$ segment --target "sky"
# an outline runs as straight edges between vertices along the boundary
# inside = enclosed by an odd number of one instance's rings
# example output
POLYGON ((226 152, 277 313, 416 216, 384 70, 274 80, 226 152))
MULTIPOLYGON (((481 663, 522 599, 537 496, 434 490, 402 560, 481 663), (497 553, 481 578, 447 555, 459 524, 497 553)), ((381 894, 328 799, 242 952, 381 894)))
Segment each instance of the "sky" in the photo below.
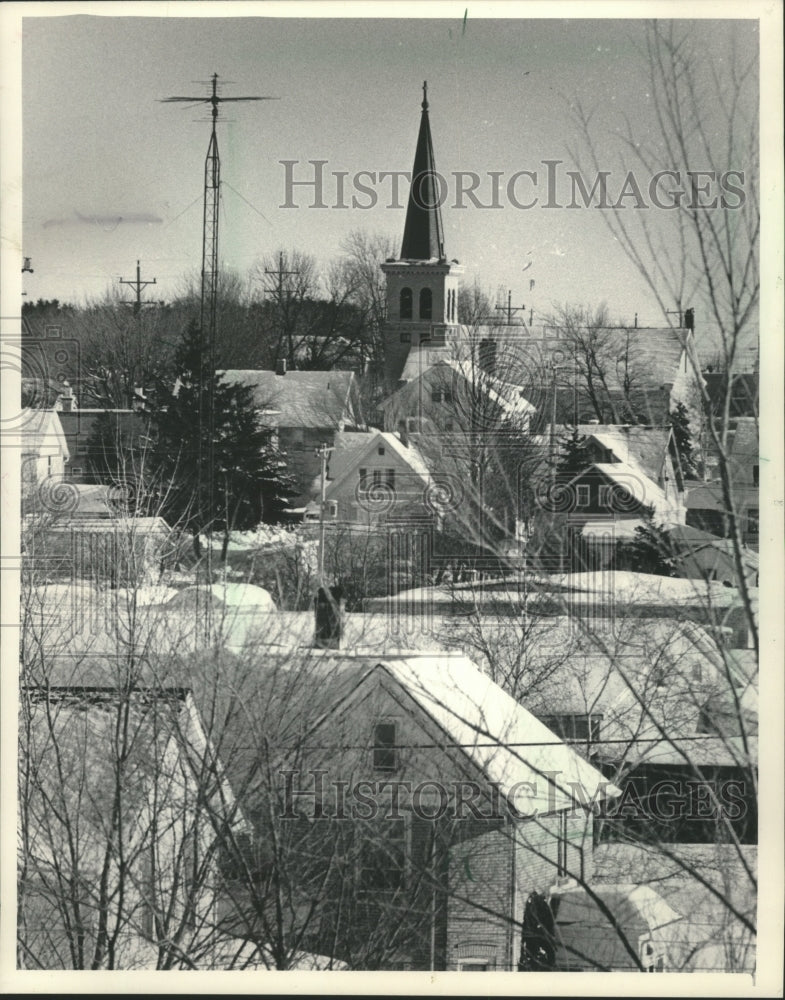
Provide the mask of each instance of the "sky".
MULTIPOLYGON (((376 181, 377 206, 352 207, 352 195, 368 202, 352 185, 357 171, 410 171, 420 117, 423 81, 428 80, 431 124, 437 169, 448 181, 443 214, 447 256, 466 266, 465 280, 511 291, 513 304, 544 315, 559 303, 607 304, 613 317, 652 326, 663 321, 658 306, 594 208, 545 208, 545 160, 559 160, 558 173, 577 168, 570 151, 580 144, 570 107, 577 98, 593 111, 600 141, 630 119, 643 137, 654 127, 639 20, 485 19, 462 15, 466 5, 444 6, 457 16, 434 18, 179 17, 79 16, 23 17, 22 43, 24 249, 35 271, 22 277, 27 299, 54 298, 75 303, 101 296, 121 278, 132 280, 139 259, 142 279, 157 279, 147 296, 170 299, 201 266, 203 169, 210 128, 206 107, 158 103, 170 95, 208 95, 210 76, 218 72, 223 96, 275 96, 280 100, 224 105, 218 131, 223 187, 218 251, 223 265, 245 275, 264 255, 289 247, 313 254, 324 264, 341 253, 341 241, 355 228, 402 237, 408 184, 402 182, 399 207, 392 207, 392 181, 376 181), (323 160, 323 208, 311 207, 313 189, 295 188, 287 209, 284 160, 294 160, 293 178, 313 179, 311 160, 323 160), (467 196, 457 208, 456 170, 480 174, 477 196, 486 207, 493 202, 491 170, 501 175, 497 208, 474 206, 467 196), (540 195, 538 206, 519 208, 508 198, 507 181, 521 169, 538 172, 537 190, 523 177, 513 191, 521 205, 540 195), (347 173, 343 208, 334 171, 347 173)), ((755 22, 736 23, 741 44, 757 44, 755 22)), ((703 22, 708 45, 717 25, 703 22)), ((622 185, 619 169, 609 184, 622 185)), ((556 200, 570 201, 565 187, 556 200)))

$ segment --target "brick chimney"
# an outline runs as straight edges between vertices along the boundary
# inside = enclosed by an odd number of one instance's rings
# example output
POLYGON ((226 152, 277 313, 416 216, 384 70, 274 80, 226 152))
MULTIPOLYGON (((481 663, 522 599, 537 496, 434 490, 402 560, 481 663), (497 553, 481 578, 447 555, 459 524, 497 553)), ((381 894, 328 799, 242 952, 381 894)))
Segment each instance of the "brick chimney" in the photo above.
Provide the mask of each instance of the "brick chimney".
POLYGON ((72 387, 66 379, 63 383, 63 392, 61 393, 58 401, 61 412, 71 412, 77 410, 77 402, 72 387))
POLYGON ((277 359, 276 368, 276 374, 279 376, 285 376, 287 372, 287 361, 285 358, 277 359))
POLYGON ((345 603, 343 589, 339 586, 334 586, 329 588, 319 587, 315 599, 315 630, 314 645, 319 648, 328 649, 339 649, 343 647, 345 603))

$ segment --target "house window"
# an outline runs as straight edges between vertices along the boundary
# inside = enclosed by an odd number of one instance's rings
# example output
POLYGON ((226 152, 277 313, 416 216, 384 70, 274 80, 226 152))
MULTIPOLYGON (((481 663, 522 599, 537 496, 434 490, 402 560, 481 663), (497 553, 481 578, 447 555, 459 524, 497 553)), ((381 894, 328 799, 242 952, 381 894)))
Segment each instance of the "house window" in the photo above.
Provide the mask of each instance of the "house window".
POLYGON ((359 889, 366 891, 377 891, 393 892, 405 888, 406 831, 405 820, 385 820, 368 828, 367 835, 360 846, 359 873, 359 889))
POLYGON ((385 447, 380 446, 378 449, 378 455, 382 456, 385 455, 385 447))
POLYGON ((579 485, 577 488, 577 505, 581 507, 589 506, 590 502, 590 485, 579 485))
POLYGON ((47 456, 47 476, 51 476, 52 470, 52 460, 51 456, 47 456))
POLYGON ((612 502, 611 486, 605 485, 601 485, 599 488, 599 496, 598 498, 599 506, 604 507, 610 507, 612 502))
POLYGON ((432 320, 432 292, 430 288, 426 287, 421 289, 419 297, 419 318, 422 320, 432 320))
POLYGON ((443 393, 444 403, 452 403, 453 397, 451 390, 445 389, 443 393))
POLYGON ((396 729, 395 723, 385 722, 375 724, 373 735, 373 768, 378 771, 395 771, 397 767, 396 729))
POLYGON ((368 472, 367 468, 359 468, 359 487, 360 491, 366 491, 368 488, 368 472))
POLYGON ((602 721, 602 714, 594 714, 566 713, 557 715, 544 715, 540 717, 544 724, 563 740, 582 741, 589 743, 599 741, 602 721))
POLYGON ((442 402, 442 389, 433 389, 431 392, 431 399, 433 403, 438 403, 442 402))
POLYGON ((568 822, 567 811, 565 810, 558 813, 557 852, 557 874, 558 878, 566 878, 568 875, 567 850, 568 840, 568 822))
POLYGON ((752 535, 759 535, 759 508, 748 508, 747 513, 747 532, 752 535))
POLYGON ((759 486, 759 465, 754 465, 752 470, 753 478, 753 483, 755 487, 759 486))
POLYGON ((411 288, 405 287, 400 291, 400 306, 399 313, 400 319, 411 320, 413 315, 413 294, 411 288))
POLYGON ((466 963, 462 963, 460 967, 460 971, 465 972, 484 972, 491 971, 492 967, 489 962, 468 962, 466 963))
MULTIPOLYGON (((393 491, 395 487, 395 470, 392 468, 377 469, 372 469, 372 482, 374 486, 387 486, 393 491)), ((361 470, 361 480, 362 478, 362 472, 367 470, 361 470)))

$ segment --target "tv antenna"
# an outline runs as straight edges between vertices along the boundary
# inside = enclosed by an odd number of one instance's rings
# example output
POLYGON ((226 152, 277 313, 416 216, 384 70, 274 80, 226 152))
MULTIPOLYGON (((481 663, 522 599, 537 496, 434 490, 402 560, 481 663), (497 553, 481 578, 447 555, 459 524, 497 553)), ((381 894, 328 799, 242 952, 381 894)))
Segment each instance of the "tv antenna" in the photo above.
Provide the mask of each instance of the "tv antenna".
MULTIPOLYGON (((207 405, 209 422, 207 467, 208 483, 208 517, 212 518, 214 507, 214 398, 216 319, 217 307, 220 162, 216 130, 220 103, 276 100, 280 98, 267 96, 249 96, 229 97, 221 96, 218 91, 218 73, 213 73, 211 80, 211 92, 209 96, 174 96, 161 99, 161 103, 209 104, 212 112, 212 128, 204 167, 204 194, 200 321, 201 366, 200 383, 203 388, 206 374, 208 383, 207 405), (206 347, 209 371, 205 372, 204 357, 206 347)), ((199 422, 202 427, 204 391, 199 392, 199 422)), ((199 434, 199 476, 201 480, 203 435, 199 434)), ((207 565, 208 575, 211 577, 211 558, 212 542, 208 541, 207 565)))

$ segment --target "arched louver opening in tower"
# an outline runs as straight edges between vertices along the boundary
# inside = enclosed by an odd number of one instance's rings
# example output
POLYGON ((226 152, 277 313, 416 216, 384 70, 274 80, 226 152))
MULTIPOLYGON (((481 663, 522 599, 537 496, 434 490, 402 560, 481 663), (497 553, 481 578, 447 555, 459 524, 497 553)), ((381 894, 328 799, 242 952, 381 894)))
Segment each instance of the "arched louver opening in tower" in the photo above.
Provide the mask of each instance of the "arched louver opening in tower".
POLYGON ((412 290, 406 286, 400 293, 400 306, 399 313, 400 319, 412 319, 413 311, 413 297, 412 290))
POLYGON ((431 289, 426 287, 420 291, 419 302, 419 318, 422 320, 432 320, 432 293, 431 289))

